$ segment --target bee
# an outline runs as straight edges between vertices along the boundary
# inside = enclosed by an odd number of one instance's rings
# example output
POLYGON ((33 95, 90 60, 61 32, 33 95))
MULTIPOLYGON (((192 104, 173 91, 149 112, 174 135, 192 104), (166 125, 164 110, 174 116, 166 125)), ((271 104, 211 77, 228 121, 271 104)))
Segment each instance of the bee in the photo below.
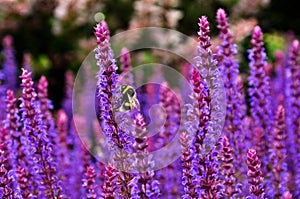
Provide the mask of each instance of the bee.
POLYGON ((114 109, 123 112, 127 111, 132 110, 135 108, 139 110, 140 110, 140 105, 136 95, 136 92, 133 87, 132 87, 128 85, 122 85, 121 87, 121 91, 122 97, 118 100, 120 100, 119 103, 120 105, 116 108, 114 109))

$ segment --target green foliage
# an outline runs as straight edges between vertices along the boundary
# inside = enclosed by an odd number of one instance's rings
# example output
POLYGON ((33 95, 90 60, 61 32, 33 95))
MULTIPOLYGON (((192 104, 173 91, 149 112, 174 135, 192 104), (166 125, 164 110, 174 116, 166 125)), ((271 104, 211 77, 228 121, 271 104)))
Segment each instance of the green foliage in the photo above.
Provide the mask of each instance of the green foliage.
POLYGON ((283 51, 285 50, 286 42, 285 38, 280 34, 275 32, 276 33, 268 33, 264 34, 264 40, 266 48, 266 50, 269 60, 273 62, 275 61, 275 53, 277 50, 281 50, 283 51))

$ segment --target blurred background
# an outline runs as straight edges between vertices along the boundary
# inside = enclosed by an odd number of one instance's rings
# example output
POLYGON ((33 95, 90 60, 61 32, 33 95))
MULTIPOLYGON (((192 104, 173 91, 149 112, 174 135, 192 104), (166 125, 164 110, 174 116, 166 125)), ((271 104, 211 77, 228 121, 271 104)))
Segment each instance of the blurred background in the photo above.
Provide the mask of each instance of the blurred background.
MULTIPOLYGON (((218 8, 224 8, 228 13, 235 42, 239 45, 239 60, 242 72, 246 75, 248 70, 247 49, 251 48, 249 41, 252 29, 257 23, 261 26, 264 33, 264 39, 270 64, 274 62, 275 51, 284 50, 285 45, 293 38, 300 34, 300 15, 296 0, 283 1, 279 0, 0 0, 0 40, 11 34, 14 46, 19 75, 21 72, 20 68, 29 64, 36 80, 42 75, 46 75, 49 82, 49 90, 50 98, 54 103, 55 109, 59 109, 65 96, 65 81, 71 81, 66 79, 66 72, 71 71, 75 74, 84 59, 96 46, 93 29, 96 23, 94 17, 96 13, 101 12, 100 18, 104 16, 109 26, 112 35, 118 32, 134 28, 152 26, 175 29, 187 35, 196 37, 198 29, 198 18, 203 15, 207 15, 211 24, 211 28, 214 46, 218 44, 216 22, 215 16, 218 8)), ((133 66, 147 62, 152 62, 158 59, 159 55, 145 52, 141 55, 133 56, 133 66)), ((168 64, 172 63, 175 68, 181 65, 174 60, 167 60, 168 64)), ((0 50, 4 48, 4 43, 0 43, 0 50)), ((0 63, 5 59, 1 55, 0 63)))

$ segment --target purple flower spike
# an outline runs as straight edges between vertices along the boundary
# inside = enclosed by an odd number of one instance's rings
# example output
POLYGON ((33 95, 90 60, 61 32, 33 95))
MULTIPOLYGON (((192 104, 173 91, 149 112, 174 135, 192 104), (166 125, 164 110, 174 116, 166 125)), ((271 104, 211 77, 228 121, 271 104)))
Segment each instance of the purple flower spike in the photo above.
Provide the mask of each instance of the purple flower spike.
MULTIPOLYGON (((204 148, 204 141, 209 132, 210 122, 211 117, 210 106, 210 98, 209 91, 205 82, 201 77, 198 70, 194 68, 192 75, 192 81, 194 93, 193 92, 193 97, 196 103, 193 107, 197 107, 199 125, 198 123, 197 131, 190 150, 191 150, 192 162, 190 173, 193 179, 192 182, 198 197, 203 198, 221 198, 221 189, 218 171, 219 164, 215 155, 216 151, 214 149, 205 155, 201 154, 204 148)), ((184 178, 183 177, 183 185, 187 179, 184 178)))
MULTIPOLYGON (((118 180, 119 189, 122 195, 130 196, 129 186, 129 182, 132 178, 132 176, 127 174, 123 171, 127 169, 130 165, 126 162, 128 158, 128 151, 130 151, 132 146, 132 138, 121 129, 119 128, 117 123, 113 115, 113 105, 114 99, 117 94, 117 90, 116 85, 118 80, 117 67, 115 59, 113 57, 113 53, 110 46, 110 39, 108 27, 105 21, 103 21, 96 25, 95 34, 97 41, 98 46, 94 53, 96 53, 95 57, 97 60, 97 64, 100 68, 98 75, 98 79, 96 105, 98 119, 102 128, 103 133, 107 136, 111 148, 114 153, 114 166, 121 170, 118 180)), ((105 184, 102 190, 105 191, 105 184)))
POLYGON ((276 104, 276 106, 285 102, 284 96, 286 89, 286 82, 285 78, 286 74, 285 57, 284 53, 281 51, 276 51, 275 54, 275 65, 274 63, 275 71, 275 78, 273 78, 271 84, 272 88, 271 91, 272 99, 276 101, 272 104, 276 104))
POLYGON ((237 180, 235 175, 236 171, 236 169, 233 164, 233 150, 230 146, 229 141, 227 137, 223 137, 223 144, 222 142, 223 148, 221 153, 221 157, 222 165, 223 169, 221 171, 224 178, 224 183, 225 189, 224 194, 227 198, 231 198, 235 196, 236 194, 240 193, 239 187, 237 185, 237 180))
POLYGON ((15 177, 14 170, 11 169, 11 165, 8 158, 10 152, 7 146, 7 142, 9 141, 9 136, 5 128, 0 124, 0 197, 3 198, 14 198, 16 189, 15 188, 13 184, 15 184, 15 177))
POLYGON ((6 130, 7 129, 11 131, 11 133, 14 133, 19 130, 18 129, 20 125, 19 121, 18 110, 16 106, 16 102, 17 100, 14 96, 14 92, 11 90, 7 90, 7 97, 6 101, 7 105, 6 109, 7 115, 5 123, 6 130))
POLYGON ((23 68, 27 70, 28 71, 32 72, 31 65, 31 54, 29 53, 25 53, 23 56, 23 61, 22 65, 23 63, 23 68))
POLYGON ((62 103, 62 107, 67 115, 69 120, 68 128, 70 128, 71 124, 70 124, 72 120, 73 116, 72 109, 72 95, 73 91, 74 77, 74 73, 73 75, 72 71, 67 71, 65 74, 65 95, 62 103))
POLYGON ((217 54, 220 58, 218 65, 223 75, 224 86, 226 90, 226 97, 227 105, 225 125, 223 130, 225 134, 228 138, 231 146, 234 152, 234 160, 235 166, 241 167, 244 163, 243 155, 243 146, 239 143, 243 140, 242 133, 243 135, 242 121, 245 114, 245 109, 240 107, 245 106, 244 101, 243 88, 243 84, 242 80, 239 76, 239 66, 235 56, 237 53, 236 44, 233 44, 233 37, 229 30, 230 26, 225 12, 223 9, 218 9, 216 18, 217 17, 218 27, 221 31, 219 36, 222 41, 221 45, 217 47, 218 52, 217 54))
POLYGON ((264 154, 264 149, 265 145, 264 134, 263 129, 260 127, 256 127, 253 129, 252 136, 252 145, 256 146, 255 147, 255 149, 259 157, 262 157, 264 154))
POLYGON ((52 105, 49 99, 48 98, 48 82, 45 76, 42 76, 39 81, 37 88, 38 92, 38 98, 40 105, 40 110, 43 114, 42 115, 42 119, 46 126, 46 129, 49 130, 52 128, 53 128, 53 119, 50 110, 52 109, 52 105))
POLYGON ((122 47, 120 60, 122 65, 121 69, 122 67, 122 72, 126 71, 124 72, 126 72, 130 70, 131 70, 132 67, 131 67, 130 63, 131 61, 129 52, 127 48, 123 48, 122 47))
POLYGON ((160 148, 166 145, 172 137, 177 131, 179 127, 180 123, 180 116, 181 112, 180 108, 180 104, 177 97, 178 94, 173 93, 167 82, 163 82, 160 88, 160 93, 159 91, 160 97, 160 102, 162 106, 165 110, 166 118, 163 128, 158 135, 158 138, 156 142, 156 148, 160 148))
POLYGON ((83 179, 83 185, 81 185, 85 188, 86 194, 86 198, 89 199, 96 199, 97 197, 97 195, 95 189, 96 189, 95 180, 96 175, 97 175, 94 169, 94 167, 90 166, 88 166, 86 170, 85 177, 85 179, 83 179))
POLYGON ((71 185, 73 185, 71 181, 71 176, 74 176, 74 173, 72 171, 71 161, 72 155, 67 155, 71 152, 69 149, 68 130, 68 117, 66 113, 65 113, 63 109, 60 109, 57 114, 57 119, 56 123, 57 145, 58 148, 57 153, 57 158, 59 162, 58 167, 58 169, 61 175, 61 178, 62 184, 64 188, 64 192, 67 196, 71 197, 71 194, 74 187, 71 185))
POLYGON ((223 96, 219 91, 223 84, 218 80, 222 78, 216 66, 216 62, 212 55, 209 33, 210 33, 209 24, 206 17, 202 16, 199 25, 199 32, 198 55, 196 58, 196 66, 192 72, 191 82, 193 86, 193 91, 192 98, 194 102, 194 112, 197 118, 197 124, 195 137, 191 146, 191 153, 192 159, 191 172, 190 172, 193 177, 193 181, 192 182, 195 187, 195 190, 197 194, 197 198, 222 198, 222 187, 220 183, 219 172, 219 163, 217 159, 217 152, 215 149, 211 149, 211 145, 215 145, 222 127, 216 122, 216 118, 222 113, 216 113, 221 110, 219 100, 223 100, 223 96), (214 132, 210 130, 214 128, 214 132))
MULTIPOLYGON (((7 133, 7 140, 6 144, 9 151, 7 155, 8 159, 8 161, 11 167, 10 167, 13 171, 17 171, 18 165, 21 165, 22 160, 24 157, 22 150, 22 146, 20 141, 21 137, 20 130, 19 132, 19 127, 21 126, 19 117, 18 112, 19 111, 17 107, 16 108, 16 103, 17 99, 14 96, 14 95, 13 91, 9 90, 7 91, 6 106, 6 118, 4 122, 4 128, 6 129, 7 133)), ((16 190, 17 184, 18 183, 14 183, 12 187, 16 190)), ((16 180, 16 172, 13 172, 13 176, 16 180)))
POLYGON ((267 65, 266 59, 266 55, 265 51, 263 47, 264 44, 262 40, 263 36, 262 32, 259 26, 256 26, 253 31, 251 42, 253 47, 249 52, 250 66, 250 75, 248 79, 248 83, 249 87, 248 90, 250 98, 250 107, 251 115, 253 119, 254 123, 254 127, 262 128, 263 136, 263 141, 266 143, 262 145, 263 149, 262 160, 264 170, 267 163, 267 155, 266 153, 271 146, 269 146, 271 142, 271 134, 273 119, 270 95, 270 81, 267 75, 265 70, 267 65))
POLYGON ((116 197, 116 192, 115 194, 116 188, 116 176, 117 174, 115 170, 112 166, 108 165, 106 168, 105 173, 105 182, 103 186, 103 190, 102 197, 105 199, 115 199, 116 197))
POLYGON ((221 30, 221 34, 225 36, 230 36, 232 37, 228 30, 230 26, 227 21, 228 21, 228 19, 224 10, 225 9, 219 8, 221 9, 218 9, 216 18, 217 18, 218 25, 217 27, 221 30))
POLYGON ((32 84, 34 84, 31 78, 31 73, 26 70, 23 70, 23 72, 21 76, 20 77, 22 80, 21 86, 23 87, 22 92, 22 102, 21 106, 22 110, 22 117, 27 120, 24 122, 26 126, 27 125, 32 125, 32 129, 33 128, 37 126, 37 122, 35 119, 35 117, 36 113, 34 109, 34 105, 36 104, 35 99, 36 101, 36 94, 32 84), (27 123, 27 124, 25 123, 26 121, 27 123))
POLYGON ((53 118, 52 117, 51 110, 53 107, 51 102, 48 98, 48 82, 45 76, 42 76, 39 81, 37 88, 38 93, 37 94, 38 100, 39 110, 41 114, 40 118, 42 122, 45 127, 45 131, 47 132, 47 135, 51 144, 53 148, 52 152, 53 160, 54 162, 58 162, 57 157, 60 149, 61 148, 57 146, 58 144, 57 132, 55 130, 55 123, 53 118))
POLYGON ((4 126, 6 129, 11 140, 9 143, 9 147, 11 151, 10 155, 11 155, 11 164, 14 168, 16 166, 18 161, 20 161, 21 156, 20 145, 20 135, 19 128, 21 124, 20 123, 20 119, 18 114, 19 110, 16 106, 16 102, 17 100, 14 96, 14 95, 13 91, 9 90, 7 91, 7 95, 6 104, 7 102, 6 110, 7 116, 6 114, 6 119, 4 122, 4 126))
POLYGON ((121 53, 120 59, 121 65, 120 70, 121 68, 121 72, 120 79, 121 84, 129 85, 133 85, 133 75, 130 73, 132 69, 131 63, 130 54, 127 48, 122 48, 121 53))
MULTIPOLYGON (((273 198, 280 198, 287 190, 287 166, 285 162, 285 159, 287 155, 286 152, 286 147, 285 145, 287 136, 285 128, 285 110, 283 106, 279 105, 277 110, 275 122, 275 126, 273 132, 273 141, 274 139, 273 150, 274 154, 271 155, 275 156, 272 158, 273 166, 272 172, 273 174, 273 179, 272 179, 275 190, 270 193, 268 193, 269 196, 273 198)), ((271 185, 268 186, 271 187, 271 185)))
MULTIPOLYGON (((288 108, 288 115, 290 115, 289 121, 287 121, 290 126, 291 127, 287 129, 289 133, 289 151, 292 157, 293 156, 294 156, 292 161, 294 165, 295 178, 296 180, 300 176, 299 161, 295 161, 300 156, 296 157, 295 156, 296 152, 295 149, 300 147, 296 145, 295 140, 299 139, 300 138, 297 134, 298 129, 300 125, 300 120, 299 122, 300 114, 300 80, 299 57, 299 42, 298 40, 294 40, 290 48, 288 64, 290 71, 291 75, 290 78, 290 95, 286 97, 288 97, 288 104, 290 108, 289 110, 288 108)), ((297 190, 299 190, 300 188, 299 182, 295 184, 297 184, 297 190)), ((299 193, 296 194, 296 196, 300 196, 300 190, 299 193)))
POLYGON ((210 108, 211 120, 210 129, 214 129, 209 132, 206 136, 204 141, 202 153, 208 153, 212 145, 217 142, 223 128, 223 125, 221 121, 225 118, 220 117, 225 114, 225 109, 226 105, 224 100, 226 96, 225 95, 222 77, 220 72, 217 66, 217 62, 210 48, 211 44, 209 34, 210 33, 209 26, 209 22, 207 21, 207 17, 204 16, 200 18, 199 29, 198 36, 199 34, 198 54, 195 58, 195 66, 198 70, 201 76, 203 82, 207 85, 207 90, 209 87, 209 98, 212 99, 210 103, 210 108))
POLYGON ((44 125, 42 120, 43 116, 40 111, 40 107, 36 99, 37 94, 33 88, 33 82, 31 78, 31 73, 24 69, 21 76, 22 82, 21 86, 24 88, 22 90, 23 96, 21 100, 22 119, 24 122, 23 128, 25 132, 25 136, 29 138, 28 139, 29 143, 27 143, 28 147, 26 153, 27 158, 30 165, 27 169, 36 169, 31 171, 34 178, 33 184, 38 183, 38 188, 34 188, 36 195, 40 197, 45 195, 53 198, 57 197, 59 198, 63 197, 62 194, 62 187, 60 187, 60 183, 59 176, 57 173, 57 166, 55 161, 55 156, 53 152, 53 144, 49 139, 49 135, 46 129, 46 125, 44 125))
MULTIPOLYGON (((5 100, 6 98, 6 91, 7 89, 5 83, 6 79, 6 75, 0 70, 0 110, 5 110, 6 104, 5 100)), ((0 111, 0 120, 2 121, 4 120, 6 116, 4 111, 0 111)))
POLYGON ((147 125, 142 114, 138 113, 139 114, 136 114, 134 121, 136 125, 136 129, 135 134, 136 134, 134 146, 136 150, 141 151, 147 151, 148 144, 147 141, 147 132, 146 127, 147 125))
POLYGON ((155 172, 153 171, 153 167, 154 163, 149 156, 147 149, 148 145, 147 140, 147 134, 146 123, 142 114, 138 113, 135 117, 134 121, 136 126, 134 148, 135 146, 136 152, 134 162, 134 166, 137 172, 140 172, 132 179, 131 183, 131 199, 145 199, 150 198, 155 199, 159 198, 160 194, 159 182, 154 179, 155 172))
MULTIPOLYGON (((64 148, 66 151, 68 148, 68 118, 64 110, 62 109, 58 111, 57 116, 57 132, 59 140, 60 147, 64 148)), ((64 153, 63 155, 65 155, 64 153)))
MULTIPOLYGON (((202 78, 200 75, 199 71, 195 68, 194 67, 192 74, 192 78, 191 82, 193 86, 193 97, 196 102, 195 106, 198 110, 197 109, 198 114, 198 118, 199 122, 194 144, 195 146, 195 154, 199 155, 201 154, 201 150, 203 147, 203 143, 206 136, 208 134, 209 122, 211 118, 210 107, 210 102, 211 100, 209 95, 209 91, 206 83, 202 78)), ((199 159, 195 157, 196 161, 199 159)))
POLYGON ((210 32, 209 23, 206 16, 202 16, 199 20, 199 22, 198 24, 200 28, 198 33, 199 37, 198 37, 201 48, 202 46, 206 51, 211 45, 209 33, 210 35, 210 32))
POLYGON ((189 147, 189 143, 188 139, 187 134, 186 132, 183 132, 180 138, 182 150, 182 154, 181 158, 182 162, 182 166, 183 170, 182 171, 182 184, 184 188, 184 195, 181 197, 185 199, 189 199, 196 198, 198 194, 197 194, 194 183, 193 182, 194 177, 191 172, 192 164, 192 156, 191 151, 189 147))
MULTIPOLYGON (((1 175, 0 182, 0 197, 3 198, 13 198, 14 195, 13 190, 10 186, 10 185, 12 182, 12 180, 7 176, 9 175, 7 170, 5 166, 5 165, 0 162, 0 177, 1 175)), ((3 156, 2 152, 4 151, 0 150, 0 156, 3 156)))
POLYGON ((250 185, 250 193, 257 197, 258 198, 264 198, 265 194, 264 192, 263 181, 264 180, 262 176, 261 165, 261 164, 257 156, 256 151, 255 149, 249 149, 247 155, 247 160, 248 172, 247 174, 248 178, 248 182, 250 185))
POLYGON ((7 89, 11 89, 11 90, 15 91, 17 86, 17 77, 16 79, 17 71, 17 66, 15 58, 15 51, 13 47, 13 40, 12 36, 8 35, 9 36, 5 36, 3 40, 3 49, 2 53, 5 58, 3 64, 3 71, 6 77, 6 85, 7 89))
POLYGON ((120 149, 127 148, 130 141, 129 136, 124 133, 118 126, 114 119, 112 110, 113 106, 114 95, 116 94, 116 86, 118 78, 118 74, 116 72, 117 68, 115 59, 113 58, 113 54, 110 45, 110 40, 109 31, 106 22, 103 21, 97 25, 95 29, 95 34, 97 41, 98 46, 95 51, 96 55, 95 56, 97 60, 97 64, 100 68, 98 75, 97 96, 96 106, 97 104, 96 110, 98 117, 100 123, 104 134, 108 137, 111 147, 117 147, 120 149))

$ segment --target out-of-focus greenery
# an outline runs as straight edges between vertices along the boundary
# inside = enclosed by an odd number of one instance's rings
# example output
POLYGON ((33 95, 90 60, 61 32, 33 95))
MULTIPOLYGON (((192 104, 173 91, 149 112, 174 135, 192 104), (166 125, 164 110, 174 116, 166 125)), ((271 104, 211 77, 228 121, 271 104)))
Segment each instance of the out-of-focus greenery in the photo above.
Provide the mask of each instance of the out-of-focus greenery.
POLYGON ((275 52, 279 50, 284 51, 286 46, 286 41, 279 33, 275 32, 276 33, 268 33, 264 34, 264 38, 266 49, 268 53, 268 57, 270 61, 274 62, 275 60, 275 52))
MULTIPOLYGON (((207 15, 211 24, 212 37, 218 34, 215 17, 218 8, 222 7, 229 13, 230 21, 233 25, 244 19, 257 18, 265 34, 266 49, 271 61, 274 60, 273 54, 278 49, 282 49, 285 41, 283 33, 289 30, 294 30, 297 35, 300 31, 300 24, 297 9, 296 0, 285 1, 273 0, 268 3, 268 0, 255 0, 251 1, 245 0, 112 0, 76 0, 72 1, 60 0, 18 0, 14 1, 6 0, 0 0, 0 40, 7 34, 11 34, 15 40, 15 45, 19 67, 21 67, 22 63, 23 54, 29 52, 32 57, 32 67, 37 79, 41 75, 47 75, 50 85, 50 97, 54 102, 57 109, 60 105, 64 91, 64 86, 65 81, 64 77, 65 71, 70 69, 76 72, 86 55, 96 46, 93 34, 93 27, 96 23, 94 17, 97 12, 101 12, 105 15, 105 19, 109 25, 112 35, 118 31, 130 28, 135 20, 137 21, 144 17, 146 18, 146 26, 148 21, 147 17, 151 18, 151 14, 147 13, 142 16, 143 10, 151 9, 146 6, 145 2, 153 2, 155 9, 159 9, 163 14, 158 17, 162 20, 161 27, 168 27, 165 22, 166 18, 168 12, 179 11, 181 15, 177 24, 176 29, 187 35, 196 35, 198 28, 198 18, 202 15, 207 15), (62 11, 58 12, 59 8, 63 3, 68 4, 62 11), (273 34, 275 29, 277 34, 273 34)), ((241 66, 241 71, 245 73, 248 63, 246 50, 250 47, 249 43, 250 37, 246 33, 243 40, 239 42, 241 66)), ((157 59, 146 53, 143 58, 150 62, 157 59)), ((158 12, 153 11, 155 16, 158 12)))

